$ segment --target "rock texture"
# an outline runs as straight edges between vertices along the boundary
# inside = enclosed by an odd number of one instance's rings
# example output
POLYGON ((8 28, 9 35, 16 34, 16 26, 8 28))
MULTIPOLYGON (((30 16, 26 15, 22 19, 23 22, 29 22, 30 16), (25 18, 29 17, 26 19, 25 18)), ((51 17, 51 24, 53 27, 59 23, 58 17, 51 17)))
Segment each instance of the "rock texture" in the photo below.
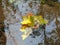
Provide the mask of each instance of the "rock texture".
POLYGON ((2 6, 2 0, 0 0, 0 45, 6 45, 6 38, 4 34, 4 18, 2 6))
POLYGON ((5 33, 0 30, 0 45, 6 45, 6 38, 4 34, 5 33))

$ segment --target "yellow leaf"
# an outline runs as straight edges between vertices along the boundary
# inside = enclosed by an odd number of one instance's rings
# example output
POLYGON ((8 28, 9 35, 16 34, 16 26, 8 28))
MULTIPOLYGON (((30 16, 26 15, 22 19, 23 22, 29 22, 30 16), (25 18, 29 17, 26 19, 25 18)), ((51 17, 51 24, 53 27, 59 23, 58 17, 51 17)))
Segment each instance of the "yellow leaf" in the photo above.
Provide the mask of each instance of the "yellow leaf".
POLYGON ((24 40, 32 33, 32 29, 30 28, 26 28, 24 32, 23 30, 22 39, 24 40))
POLYGON ((25 32, 25 29, 21 29, 20 27, 20 31, 23 32, 25 32))
POLYGON ((22 35, 22 39, 24 40, 29 36, 24 35, 22 35))
POLYGON ((48 20, 44 20, 44 24, 47 24, 48 22, 48 20))
POLYGON ((28 19, 26 20, 24 20, 20 23, 23 24, 28 24, 32 22, 28 19))
POLYGON ((33 26, 34 24, 34 20, 33 16, 31 16, 27 15, 29 16, 23 16, 23 22, 22 20, 21 24, 26 24, 30 26, 33 26))
POLYGON ((27 19, 27 16, 22 16, 22 19, 25 20, 27 19))
POLYGON ((48 22, 47 20, 43 19, 42 19, 39 21, 40 25, 45 24, 49 23, 48 22))

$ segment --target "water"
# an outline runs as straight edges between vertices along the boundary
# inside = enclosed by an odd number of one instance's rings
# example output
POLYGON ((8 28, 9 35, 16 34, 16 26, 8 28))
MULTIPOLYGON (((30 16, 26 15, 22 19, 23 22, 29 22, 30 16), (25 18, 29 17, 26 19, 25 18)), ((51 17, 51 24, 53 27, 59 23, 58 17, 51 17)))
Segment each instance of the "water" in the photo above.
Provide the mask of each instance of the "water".
MULTIPOLYGON (((41 35, 35 38, 31 38, 29 35, 25 40, 22 40, 22 37, 21 36, 23 34, 22 32, 21 33, 19 29, 20 29, 21 26, 20 22, 23 20, 21 18, 22 15, 26 15, 26 13, 28 13, 28 12, 32 12, 33 14, 36 14, 37 12, 39 12, 39 6, 40 4, 39 4, 39 0, 38 1, 36 1, 36 4, 34 3, 34 1, 31 0, 29 0, 26 2, 24 0, 21 0, 22 1, 19 0, 9 6, 6 6, 5 3, 3 2, 4 4, 3 5, 4 6, 4 13, 6 18, 4 22, 5 23, 5 26, 6 28, 5 28, 5 33, 6 33, 7 41, 6 45, 38 45, 38 43, 44 43, 44 36, 43 36, 43 31, 41 32, 41 35), (32 3, 32 8, 30 8, 29 3, 32 1, 33 3, 32 3), (12 8, 14 6, 14 9, 12 8), (18 4, 17 2, 19 2, 18 4), (12 5, 14 5, 12 6, 12 5), (7 27, 9 27, 7 28, 7 27), (16 10, 16 11, 15 10, 16 10), (14 12, 15 11, 15 12, 14 12)), ((55 18, 49 23, 49 25, 48 24, 46 25, 46 31, 47 33, 46 34, 48 38, 51 38, 53 33, 51 33, 53 29, 55 31, 56 27, 55 21, 56 21, 55 18), (48 34, 48 33, 51 33, 51 34, 48 34)), ((54 34, 56 34, 57 35, 56 32, 54 32, 54 34)), ((60 21, 60 19, 59 19, 60 17, 58 19, 60 21)), ((58 36, 55 36, 58 37, 58 36)), ((53 36, 54 37, 54 36, 53 36)), ((54 38, 53 39, 54 39, 54 38)))

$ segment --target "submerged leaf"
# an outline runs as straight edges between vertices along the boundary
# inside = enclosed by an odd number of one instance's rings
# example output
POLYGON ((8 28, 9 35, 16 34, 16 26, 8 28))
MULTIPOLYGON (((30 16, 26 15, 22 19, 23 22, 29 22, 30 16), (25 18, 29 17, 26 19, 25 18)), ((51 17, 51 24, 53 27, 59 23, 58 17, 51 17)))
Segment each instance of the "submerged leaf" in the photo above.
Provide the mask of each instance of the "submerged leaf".
POLYGON ((24 41, 32 32, 32 29, 31 28, 27 28, 23 30, 19 30, 24 33, 23 34, 22 36, 21 36, 24 41))
POLYGON ((28 19, 23 21, 22 20, 21 24, 30 24, 32 22, 28 19))
POLYGON ((47 24, 49 22, 47 20, 41 19, 40 21, 39 19, 39 24, 42 25, 43 24, 47 24))
POLYGON ((38 23, 40 25, 47 24, 49 22, 47 20, 43 19, 44 18, 40 15, 41 16, 33 16, 35 15, 31 16, 33 15, 29 15, 27 16, 23 16, 23 21, 21 22, 22 26, 21 28, 24 29, 30 27, 34 27, 38 28, 39 26, 38 27, 36 23, 38 23), (36 25, 36 26, 35 27, 35 25, 36 25))

